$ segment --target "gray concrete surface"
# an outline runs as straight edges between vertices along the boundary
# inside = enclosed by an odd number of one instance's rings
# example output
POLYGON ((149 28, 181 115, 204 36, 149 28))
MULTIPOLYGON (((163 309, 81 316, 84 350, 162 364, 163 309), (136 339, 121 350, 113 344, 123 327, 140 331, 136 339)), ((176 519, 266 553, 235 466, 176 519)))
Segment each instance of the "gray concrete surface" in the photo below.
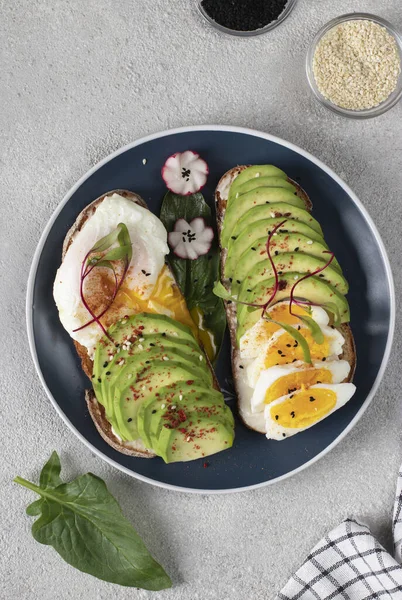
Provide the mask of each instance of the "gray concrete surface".
POLYGON ((316 30, 331 17, 353 10, 377 12, 402 28, 401 0, 300 0, 289 20, 271 34, 248 40, 221 36, 201 21, 191 0, 14 0, 0 0, 0 136, 1 211, 0 216, 0 333, 2 340, 0 431, 2 450, 0 496, 0 597, 6 600, 147 599, 157 595, 102 583, 67 566, 51 548, 36 544, 30 534, 30 520, 23 511, 33 495, 10 482, 16 474, 34 478, 53 448, 59 450, 67 477, 90 470, 104 477, 151 550, 171 574, 175 587, 157 596, 166 600, 215 600, 272 599, 315 542, 346 515, 354 515, 369 522, 384 544, 390 545, 391 511, 397 470, 402 458, 401 433, 401 364, 402 342, 400 313, 391 361, 375 400, 358 425, 335 450, 305 472, 272 487, 244 494, 203 497, 164 491, 136 481, 108 467, 77 440, 56 415, 40 385, 29 354, 25 330, 24 304, 28 270, 37 241, 54 208, 71 185, 92 165, 118 147, 148 133, 183 125, 213 123, 247 126, 269 132, 302 146, 325 161, 354 189, 372 215, 384 239, 394 270, 398 299, 402 292, 401 262, 402 190, 402 104, 375 120, 356 122, 339 118, 318 105, 307 88, 304 72, 305 51, 316 30))

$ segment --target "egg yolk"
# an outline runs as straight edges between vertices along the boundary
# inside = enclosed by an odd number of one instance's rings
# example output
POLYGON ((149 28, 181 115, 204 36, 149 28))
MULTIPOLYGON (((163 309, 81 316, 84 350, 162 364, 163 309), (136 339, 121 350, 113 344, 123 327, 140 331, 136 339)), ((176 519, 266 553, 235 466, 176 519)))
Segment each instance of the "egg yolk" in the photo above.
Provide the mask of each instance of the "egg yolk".
MULTIPOLYGON (((264 366, 266 368, 280 364, 286 364, 294 362, 298 360, 304 361, 303 351, 300 345, 290 334, 286 332, 280 336, 268 349, 265 357, 264 366)), ((327 337, 324 337, 324 341, 321 345, 315 341, 309 329, 303 328, 298 332, 304 337, 308 344, 312 360, 322 360, 329 356, 329 341, 327 337)))
POLYGON ((189 312, 184 298, 174 279, 170 274, 167 268, 164 267, 159 275, 150 297, 146 299, 144 299, 135 294, 135 290, 130 289, 123 284, 119 290, 115 300, 112 306, 117 308, 119 305, 125 307, 130 314, 134 314, 142 312, 160 314, 164 314, 191 328, 194 334, 198 337, 198 330, 189 312))
MULTIPOLYGON (((289 312, 289 304, 276 304, 269 311, 269 317, 276 321, 294 326, 301 323, 298 318, 289 312)), ((258 343, 265 343, 274 333, 280 329, 280 326, 270 321, 264 321, 258 331, 258 334, 255 340, 258 343)), ((304 308, 297 305, 292 305, 292 313, 308 316, 309 312, 304 308)), ((247 340, 245 340, 245 344, 247 345, 247 340)))
POLYGON ((270 414, 273 421, 285 428, 306 428, 314 424, 319 420, 326 416, 336 406, 337 394, 332 390, 321 388, 316 389, 306 390, 296 393, 291 397, 279 405, 275 406, 270 409, 270 414))
POLYGON ((307 370, 288 374, 278 379, 267 389, 265 397, 265 403, 268 404, 276 399, 289 394, 297 390, 306 389, 318 383, 332 383, 332 373, 327 369, 309 369, 307 370))

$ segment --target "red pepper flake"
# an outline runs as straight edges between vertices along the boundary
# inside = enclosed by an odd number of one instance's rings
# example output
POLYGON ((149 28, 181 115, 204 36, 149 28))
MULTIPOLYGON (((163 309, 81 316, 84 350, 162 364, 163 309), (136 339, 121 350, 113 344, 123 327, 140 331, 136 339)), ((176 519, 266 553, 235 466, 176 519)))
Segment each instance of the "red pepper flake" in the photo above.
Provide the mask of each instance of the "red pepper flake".
POLYGON ((184 434, 188 433, 187 432, 187 429, 185 428, 180 428, 178 431, 184 434))
POLYGON ((194 382, 194 380, 187 380, 186 383, 188 385, 192 385, 194 382))
POLYGON ((185 422, 187 417, 183 409, 181 409, 178 411, 178 415, 180 422, 185 422))
POLYGON ((145 329, 145 327, 144 326, 140 326, 137 328, 141 331, 145 329))
POLYGON ((208 468, 210 466, 208 462, 204 462, 203 467, 204 468, 208 468))

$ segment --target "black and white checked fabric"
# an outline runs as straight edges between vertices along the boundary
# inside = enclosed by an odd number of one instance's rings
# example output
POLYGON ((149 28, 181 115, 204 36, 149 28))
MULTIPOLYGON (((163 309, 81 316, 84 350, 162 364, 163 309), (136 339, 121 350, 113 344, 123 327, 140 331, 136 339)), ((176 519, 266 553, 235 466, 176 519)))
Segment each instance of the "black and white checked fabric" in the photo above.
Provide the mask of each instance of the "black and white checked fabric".
POLYGON ((367 526, 352 519, 347 519, 334 529, 315 546, 302 565, 278 595, 276 600, 376 600, 402 600, 402 470, 399 474, 393 519, 394 557, 389 554, 373 536, 367 526))

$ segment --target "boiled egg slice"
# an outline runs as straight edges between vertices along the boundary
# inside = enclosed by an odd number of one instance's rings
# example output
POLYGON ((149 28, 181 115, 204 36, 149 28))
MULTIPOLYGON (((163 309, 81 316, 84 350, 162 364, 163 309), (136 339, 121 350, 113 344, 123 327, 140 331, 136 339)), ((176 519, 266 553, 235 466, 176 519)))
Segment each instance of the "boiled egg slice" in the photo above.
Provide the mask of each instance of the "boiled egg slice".
MULTIPOLYGON (((328 325, 329 321, 328 315, 324 309, 318 306, 304 307, 294 304, 292 307, 292 315, 289 311, 289 301, 285 301, 279 302, 267 310, 267 315, 276 321, 291 325, 295 327, 303 323, 294 315, 309 316, 320 326, 328 325)), ((281 329, 279 325, 273 323, 261 318, 257 323, 244 334, 240 340, 240 351, 242 358, 252 358, 257 357, 260 353, 261 347, 267 343, 274 333, 281 329)))
MULTIPOLYGON (((247 372, 249 383, 253 388, 255 386, 259 376, 262 371, 274 366, 293 363, 304 360, 303 350, 298 342, 289 333, 282 329, 278 329, 271 337, 265 346, 260 347, 259 355, 248 367, 247 372)), ((339 331, 328 326, 320 326, 325 341, 320 345, 315 341, 310 330, 304 326, 298 326, 299 332, 306 340, 308 344, 312 361, 329 360, 338 356, 342 353, 342 349, 345 339, 339 331)))
POLYGON ((346 404, 355 393, 356 387, 353 383, 328 384, 324 383, 312 386, 308 389, 303 389, 282 397, 267 405, 264 412, 266 427, 266 435, 267 439, 281 440, 285 439, 309 428, 321 421, 346 404))
POLYGON ((350 366, 348 362, 344 360, 337 360, 333 361, 315 361, 312 366, 298 360, 295 364, 273 366, 261 372, 257 381, 251 400, 251 407, 253 414, 264 410, 265 406, 280 398, 302 389, 308 389, 317 384, 325 383, 336 384, 340 383, 348 377, 350 370, 350 366))

